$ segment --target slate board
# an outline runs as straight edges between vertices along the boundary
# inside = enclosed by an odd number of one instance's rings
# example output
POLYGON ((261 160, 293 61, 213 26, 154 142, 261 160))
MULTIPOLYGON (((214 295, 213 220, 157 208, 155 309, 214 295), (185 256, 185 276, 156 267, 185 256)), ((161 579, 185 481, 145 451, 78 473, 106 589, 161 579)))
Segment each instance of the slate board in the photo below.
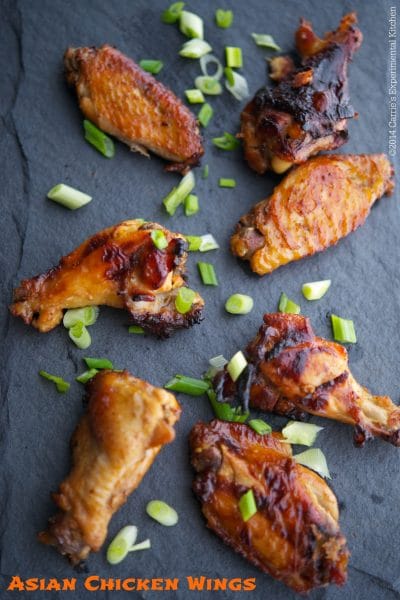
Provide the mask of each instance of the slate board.
MULTIPOLYGON (((106 160, 82 140, 82 119, 74 93, 68 90, 63 78, 62 55, 67 46, 113 44, 132 58, 160 58, 166 63, 158 78, 181 96, 199 72, 198 63, 179 58, 178 51, 184 39, 175 26, 162 25, 158 17, 168 2, 137 0, 30 0, 17 1, 2 0, 1 72, 1 236, 3 247, 1 266, 5 308, 10 301, 12 289, 20 279, 43 272, 95 231, 128 218, 145 217, 187 234, 214 233, 222 248, 206 257, 214 263, 221 283, 216 289, 202 286, 196 271, 196 255, 189 256, 189 283, 200 290, 206 301, 204 323, 164 341, 127 334, 128 317, 122 311, 102 309, 99 321, 92 329, 93 344, 87 353, 74 347, 62 326, 43 335, 2 311, 3 346, 1 424, 1 598, 16 597, 5 589, 12 575, 61 578, 75 575, 65 560, 52 549, 37 543, 36 536, 54 510, 50 495, 69 470, 69 439, 82 412, 82 386, 73 380, 84 369, 82 355, 108 356, 115 364, 161 387, 175 371, 199 377, 211 355, 230 356, 256 333, 264 312, 275 311, 281 290, 300 303, 319 335, 330 337, 328 310, 355 320, 359 343, 349 349, 351 368, 358 379, 376 393, 389 395, 397 402, 400 367, 398 356, 399 295, 398 268, 399 207, 395 195, 378 202, 363 228, 323 254, 289 265, 260 280, 228 253, 228 241, 234 224, 255 202, 267 196, 278 179, 270 174, 259 178, 245 165, 240 152, 221 152, 209 140, 224 131, 237 132, 241 105, 227 94, 211 100, 216 113, 205 133, 207 151, 202 163, 210 165, 210 177, 204 181, 196 170, 201 211, 195 218, 186 218, 178 211, 174 218, 167 218, 159 203, 179 178, 163 171, 164 161, 154 157, 149 161, 118 143, 115 159, 106 160), (91 205, 71 213, 45 199, 47 190, 61 180, 94 195, 91 205), (249 315, 238 318, 224 314, 223 302, 233 292, 251 293, 256 306, 249 315), (332 288, 321 302, 307 304, 299 290, 304 281, 332 278, 332 288), (37 374, 40 367, 73 381, 69 394, 61 395, 37 374), (235 177, 238 186, 233 190, 219 189, 218 177, 235 177)), ((153 550, 133 555, 117 567, 108 566, 103 550, 88 560, 89 572, 105 577, 181 577, 180 591, 163 593, 162 598, 191 599, 184 580, 187 575, 214 577, 257 577, 256 592, 202 593, 196 597, 292 599, 297 596, 241 559, 205 528, 199 505, 191 493, 192 472, 188 461, 187 436, 194 422, 213 416, 205 399, 180 397, 184 412, 173 444, 165 448, 142 483, 110 523, 108 540, 126 523, 138 524, 141 538, 151 537, 153 550), (143 511, 148 500, 161 497, 179 510, 179 526, 168 530, 151 521, 143 511)), ((266 79, 265 50, 256 47, 249 34, 253 31, 271 33, 286 52, 294 49, 293 36, 300 16, 312 19, 319 33, 336 27, 342 14, 356 8, 365 40, 350 69, 351 99, 360 116, 349 124, 350 141, 341 152, 387 152, 388 3, 340 0, 336 2, 260 0, 231 3, 236 16, 232 29, 220 30, 212 21, 218 3, 193 1, 188 6, 205 18, 206 37, 221 60, 225 44, 241 45, 244 55, 244 71, 253 94, 266 79)), ((400 597, 399 558, 399 450, 378 440, 361 449, 353 448, 351 428, 326 420, 318 444, 324 450, 333 476, 331 484, 341 504, 341 526, 352 553, 347 587, 313 591, 311 599, 391 599, 400 597)), ((104 592, 95 597, 158 597, 158 593, 104 592)), ((84 574, 78 575, 76 598, 94 597, 83 589, 84 574)), ((31 592, 29 598, 58 598, 67 594, 31 592)), ((276 427, 282 427, 284 419, 266 417, 276 427)))

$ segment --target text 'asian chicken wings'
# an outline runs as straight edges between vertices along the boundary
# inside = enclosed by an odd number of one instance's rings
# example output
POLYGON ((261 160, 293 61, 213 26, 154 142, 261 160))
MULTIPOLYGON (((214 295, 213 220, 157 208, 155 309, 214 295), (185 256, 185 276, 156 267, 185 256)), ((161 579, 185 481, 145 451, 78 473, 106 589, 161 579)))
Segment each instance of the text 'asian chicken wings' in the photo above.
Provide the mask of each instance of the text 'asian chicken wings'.
POLYGON ((151 75, 143 70, 131 59, 109 45, 98 47, 67 48, 64 59, 67 81, 76 88, 80 107, 85 116, 102 130, 118 138, 132 149, 148 156, 148 150, 172 162, 166 169, 185 172, 192 166, 197 165, 204 151, 196 118, 177 96, 151 75))
POLYGON ((129 220, 101 231, 91 237, 68 255, 62 258, 58 266, 31 279, 24 280, 14 292, 14 301, 10 308, 13 315, 21 317, 25 323, 31 324, 41 332, 49 331, 59 324, 63 317, 63 309, 77 308, 93 305, 104 305, 127 310, 134 323, 161 337, 167 336, 178 328, 191 326, 201 320, 204 301, 197 293, 190 309, 184 315, 177 311, 175 303, 178 292, 185 284, 183 277, 187 255, 187 242, 181 234, 173 233, 158 224, 136 220, 129 220), (153 231, 162 231, 168 245, 163 249, 156 248, 151 235, 153 231))
POLYGON ((248 368, 234 384, 226 369, 216 376, 215 385, 219 400, 229 401, 238 400, 246 407, 251 406, 263 411, 272 412, 294 418, 301 418, 307 413, 354 425, 354 440, 357 445, 363 445, 366 440, 375 437, 380 437, 396 446, 400 446, 400 408, 394 404, 388 396, 375 396, 355 380, 348 367, 348 354, 343 346, 316 336, 308 318, 301 315, 278 313, 264 314, 264 322, 254 340, 247 345, 246 353, 249 364, 248 368))
POLYGON ((340 585, 346 581, 346 573, 349 554, 338 524, 338 506, 334 494, 320 476, 297 463, 292 457, 290 445, 280 441, 280 434, 260 435, 244 424, 213 420, 210 424, 198 423, 192 430, 190 436, 191 460, 196 473, 193 485, 194 492, 202 504, 202 511, 210 528, 226 543, 257 567, 299 592, 304 592, 333 583, 340 585), (257 509, 257 513, 245 522, 239 508, 239 500, 249 490, 253 491, 257 509))
POLYGON ((231 239, 231 249, 234 255, 250 262, 251 269, 259 275, 267 274, 283 265, 324 250, 352 232, 364 223, 374 202, 385 194, 390 194, 394 188, 393 169, 386 155, 382 154, 372 155, 329 155, 315 157, 291 170, 275 188, 271 196, 255 205, 249 213, 241 218, 231 239))
POLYGON ((277 57, 271 60, 271 76, 278 84, 273 88, 262 87, 241 113, 241 134, 244 144, 245 158, 252 169, 261 174, 271 169, 279 173, 283 172, 293 164, 304 162, 307 158, 319 152, 338 148, 348 140, 347 119, 355 116, 348 94, 347 67, 354 53, 361 45, 362 35, 356 24, 357 19, 354 12, 344 16, 337 30, 326 34, 323 40, 314 34, 311 23, 302 19, 296 34, 296 46, 301 58, 301 66, 296 69, 290 57, 277 57))
POLYGON ((159 452, 165 444, 173 441, 175 434, 173 427, 180 415, 180 408, 173 394, 134 377, 127 372, 101 371, 87 384, 88 404, 86 413, 82 417, 72 437, 72 470, 52 498, 60 511, 49 520, 48 528, 39 534, 39 538, 43 543, 55 546, 60 553, 67 556, 72 564, 77 564, 86 559, 90 551, 98 551, 105 540, 109 522, 114 513, 125 503, 128 497, 138 486, 159 452))

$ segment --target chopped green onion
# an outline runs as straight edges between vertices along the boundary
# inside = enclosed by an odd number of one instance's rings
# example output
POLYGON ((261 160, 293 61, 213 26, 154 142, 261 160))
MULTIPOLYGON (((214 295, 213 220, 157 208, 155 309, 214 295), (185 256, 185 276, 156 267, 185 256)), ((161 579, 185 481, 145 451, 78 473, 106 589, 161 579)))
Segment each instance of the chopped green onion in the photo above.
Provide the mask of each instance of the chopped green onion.
POLYGON ((163 203, 167 212, 170 216, 174 215, 179 205, 183 203, 185 198, 188 196, 193 189, 195 185, 195 178, 193 172, 189 171, 181 180, 178 186, 175 188, 164 198, 163 203))
POLYGON ((225 366, 228 362, 223 355, 218 355, 209 359, 209 363, 211 366, 216 368, 220 370, 221 369, 225 366))
POLYGON ((232 47, 228 46, 225 48, 226 58, 226 63, 228 67, 233 68, 240 68, 243 66, 242 51, 240 47, 232 47))
POLYGON ((216 56, 208 54, 200 58, 200 65, 203 75, 210 77, 214 79, 219 80, 223 73, 223 68, 221 63, 216 56), (213 64, 217 66, 215 73, 209 73, 208 68, 207 68, 209 64, 213 64))
POLYGON ((152 230, 150 236, 154 244, 157 249, 161 250, 165 249, 168 245, 168 242, 166 237, 163 231, 161 230, 152 230))
POLYGON ((319 300, 325 295, 329 288, 331 284, 331 280, 323 280, 319 281, 306 283, 302 285, 302 292, 304 296, 307 300, 319 300))
POLYGON ((227 81, 230 86, 233 86, 235 82, 233 69, 229 67, 225 67, 224 69, 224 73, 227 81))
POLYGON ((233 382, 236 381, 247 366, 247 361, 242 351, 238 351, 230 360, 227 366, 227 370, 233 382))
POLYGON ((190 38, 197 38, 203 40, 204 36, 203 29, 203 20, 197 15, 188 11, 183 10, 180 14, 180 31, 185 35, 190 38))
POLYGON ((197 214, 199 211, 199 205, 198 198, 197 196, 193 194, 189 194, 186 198, 184 202, 184 208, 186 217, 187 216, 191 216, 197 214))
POLYGON ((209 383, 203 380, 193 378, 182 375, 176 374, 164 387, 166 389, 187 394, 188 395, 196 396, 200 396, 204 394, 209 388, 209 383))
POLYGON ((179 290, 175 299, 175 307, 177 311, 181 314, 185 314, 191 310, 196 294, 194 291, 187 287, 181 287, 179 290))
POLYGON ((201 39, 193 39, 184 43, 179 53, 179 55, 185 58, 195 59, 199 59, 207 54, 212 51, 211 45, 205 41, 201 39))
POLYGON ((215 13, 215 18, 217 26, 224 29, 228 28, 232 25, 233 19, 233 12, 230 10, 217 9, 215 13))
POLYGON ((69 336, 78 348, 83 349, 88 348, 91 344, 91 337, 83 322, 79 321, 69 329, 69 336))
POLYGON ((185 94, 190 104, 202 103, 206 102, 203 94, 200 90, 196 89, 187 89, 189 90, 185 90, 185 94))
POLYGON ((282 292, 280 298, 278 306, 278 311, 282 313, 297 314, 299 314, 301 309, 299 305, 294 302, 295 301, 290 300, 284 292, 282 292))
POLYGON ((249 412, 243 412, 241 406, 232 408, 230 404, 226 402, 219 402, 217 401, 215 392, 210 388, 207 393, 209 400, 214 412, 215 416, 219 419, 224 421, 244 423, 249 416, 249 412))
POLYGON ((233 150, 239 147, 240 143, 238 139, 233 135, 227 132, 224 132, 223 136, 212 138, 212 141, 215 146, 223 150, 233 150))
POLYGON ((312 446, 314 443, 318 434, 323 428, 309 423, 304 423, 296 421, 290 421, 282 430, 282 434, 287 442, 291 444, 296 444, 308 446, 312 446))
POLYGON ((281 49, 276 43, 271 35, 267 34, 263 34, 251 33, 252 37, 256 44, 256 45, 278 51, 282 50, 281 49))
POLYGON ((259 434, 262 435, 268 434, 272 432, 272 429, 270 425, 261 419, 253 419, 249 421, 248 420, 248 425, 255 431, 259 434))
POLYGON ((92 368, 91 368, 75 378, 77 382, 85 384, 86 383, 91 379, 99 372, 98 369, 92 368))
POLYGON ((203 179, 207 179, 209 175, 209 166, 208 164, 204 166, 202 173, 202 177, 203 179))
POLYGON ((246 522, 257 513, 257 507, 253 491, 254 490, 250 489, 243 495, 242 495, 239 501, 239 509, 241 513, 242 519, 246 522))
POLYGON ((144 331, 143 327, 136 325, 132 325, 128 327, 128 332, 134 334, 144 334, 145 331, 144 331))
POLYGON ((225 308, 228 313, 234 314, 238 314, 242 315, 247 314, 252 310, 254 303, 253 299, 250 296, 242 294, 232 294, 227 300, 225 304, 225 308))
POLYGON ((200 123, 203 127, 207 127, 213 115, 213 109, 210 104, 206 103, 201 107, 201 108, 198 114, 198 119, 200 123))
POLYGON ((178 516, 177 512, 173 508, 163 501, 159 500, 152 500, 147 504, 146 509, 147 514, 152 518, 161 524, 165 526, 175 526, 178 522, 178 516))
POLYGON ((99 313, 99 308, 96 306, 87 306, 87 307, 75 309, 70 309, 65 312, 63 319, 63 323, 64 327, 68 329, 74 326, 77 323, 82 321, 85 326, 89 326, 95 323, 98 317, 99 313))
POLYGON ((136 526, 127 526, 122 528, 109 545, 107 551, 107 559, 110 564, 114 565, 119 563, 125 559, 130 549, 136 541, 138 531, 136 526))
POLYGON ((357 341, 354 323, 352 320, 344 319, 336 315, 332 314, 331 317, 331 321, 334 339, 339 342, 346 343, 356 343, 357 341))
POLYGON ((219 81, 212 77, 206 76, 198 76, 195 80, 195 84, 196 88, 200 89, 204 94, 209 95, 218 95, 222 94, 222 87, 219 81))
POLYGON ((216 249, 219 249, 219 246, 212 234, 205 234, 201 236, 201 243, 199 249, 200 252, 205 252, 216 249))
POLYGON ((58 376, 52 375, 47 372, 43 370, 39 370, 39 375, 55 384, 56 388, 59 393, 64 393, 69 390, 70 386, 71 385, 62 378, 58 376))
POLYGON ((129 552, 139 551, 149 549, 151 548, 151 544, 150 539, 146 539, 146 540, 132 546, 129 550, 129 552))
POLYGON ((71 210, 75 210, 80 208, 86 205, 92 200, 91 196, 67 185, 62 183, 53 187, 47 194, 47 198, 52 200, 71 210))
POLYGON ((217 286, 218 282, 214 267, 212 264, 204 262, 198 262, 197 264, 202 281, 204 285, 208 285, 217 286))
POLYGON ((327 464, 326 459, 323 453, 320 449, 316 448, 312 448, 293 456, 293 459, 298 463, 311 469, 315 471, 325 478, 331 478, 327 464))
POLYGON ((249 96, 249 90, 248 86, 247 81, 244 76, 232 70, 225 69, 225 75, 227 80, 225 84, 226 89, 239 101, 243 100, 249 96))
POLYGON ((108 369, 114 369, 113 364, 109 359, 103 358, 95 358, 85 357, 84 360, 89 369, 95 369, 99 370, 108 369))
POLYGON ((161 18, 162 22, 169 24, 172 24, 178 21, 182 12, 183 8, 186 4, 183 2, 176 2, 171 4, 169 8, 163 11, 161 18))
POLYGON ((89 142, 93 146, 104 156, 108 158, 114 157, 115 149, 113 140, 109 137, 102 131, 89 121, 85 119, 83 122, 85 133, 85 140, 89 142))
POLYGON ((219 186, 223 188, 235 188, 236 186, 236 180, 232 178, 219 178, 219 186))
POLYGON ((139 62, 139 66, 145 71, 155 75, 156 74, 157 74, 162 70, 163 66, 163 62, 159 60, 145 59, 144 59, 139 62))
POLYGON ((200 236, 185 236, 186 239, 189 245, 188 247, 188 251, 190 252, 194 251, 198 251, 202 242, 202 237, 200 236))

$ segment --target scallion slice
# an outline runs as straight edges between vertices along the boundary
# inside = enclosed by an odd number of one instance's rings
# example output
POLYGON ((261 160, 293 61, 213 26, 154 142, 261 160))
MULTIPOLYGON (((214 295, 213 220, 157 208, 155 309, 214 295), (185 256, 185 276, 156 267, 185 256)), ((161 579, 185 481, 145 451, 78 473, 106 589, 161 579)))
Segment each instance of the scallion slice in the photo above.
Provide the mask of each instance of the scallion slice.
POLYGON ((91 368, 80 375, 76 377, 76 381, 84 384, 86 383, 94 377, 99 371, 98 369, 92 368, 91 368))
POLYGON ((209 388, 209 383, 203 380, 193 378, 182 375, 176 374, 164 387, 166 389, 187 394, 188 395, 196 396, 200 396, 207 392, 209 388))
POLYGON ((163 62, 160 60, 146 59, 142 59, 139 63, 139 65, 143 70, 152 74, 157 74, 162 70, 163 66, 163 62))
POLYGON ((128 327, 128 332, 134 334, 144 334, 145 332, 143 328, 143 327, 136 325, 132 325, 128 327))
POLYGON ((163 250, 164 249, 168 246, 168 242, 164 232, 161 230, 152 230, 150 236, 153 242, 155 247, 159 250, 163 250))
POLYGON ((242 51, 240 47, 235 47, 227 46, 225 49, 227 67, 232 68, 240 68, 243 66, 242 51))
POLYGON ((99 313, 99 308, 96 306, 87 306, 87 307, 75 309, 70 309, 65 312, 63 319, 63 323, 64 327, 68 329, 74 326, 78 321, 83 322, 84 326, 89 326, 95 323, 98 317, 99 313))
POLYGON ((146 539, 146 540, 132 546, 129 550, 129 552, 141 551, 143 550, 150 549, 151 547, 151 543, 150 539, 146 539))
POLYGON ((198 59, 204 56, 212 51, 211 45, 202 39, 193 39, 184 43, 179 53, 179 55, 185 58, 198 59))
POLYGON ((250 489, 243 495, 242 495, 239 501, 239 508, 243 521, 247 522, 247 521, 257 513, 257 507, 253 491, 254 490, 250 489))
POLYGON ((228 362, 223 355, 218 355, 209 359, 209 364, 213 367, 220 370, 225 366, 228 362))
POLYGON ((280 298, 278 306, 278 311, 282 313, 295 314, 299 314, 301 309, 301 307, 293 301, 289 299, 287 295, 283 292, 282 291, 280 298))
POLYGON ((244 76, 232 70, 225 69, 225 73, 226 79, 225 86, 228 91, 239 101, 246 99, 249 95, 249 88, 246 80, 244 76))
POLYGON ((189 194, 186 198, 184 202, 184 208, 186 217, 187 216, 192 216, 198 213, 199 211, 199 205, 198 198, 197 196, 193 194, 189 194))
POLYGON ((204 33, 203 20, 197 15, 191 12, 183 10, 180 14, 180 31, 185 35, 190 38, 197 38, 202 40, 204 37, 204 33))
POLYGON ((235 82, 233 69, 229 67, 225 67, 224 69, 224 73, 227 81, 229 84, 229 85, 233 86, 235 82))
POLYGON ((242 294, 232 294, 227 300, 225 304, 225 308, 228 313, 238 315, 244 315, 249 313, 252 309, 254 305, 254 301, 250 296, 242 294))
POLYGON ((85 357, 84 360, 89 369, 98 369, 96 370, 111 369, 111 371, 114 367, 113 364, 109 359, 103 358, 97 358, 85 357))
POLYGON ((90 121, 85 119, 83 123, 85 134, 85 140, 87 141, 94 147, 104 156, 108 158, 114 157, 115 151, 114 141, 92 123, 90 121))
POLYGON ((202 103, 206 102, 203 94, 200 90, 196 89, 187 89, 189 90, 185 90, 185 94, 190 104, 202 103))
POLYGON ((86 205, 92 200, 91 196, 67 185, 62 183, 55 186, 47 193, 47 197, 52 200, 71 210, 75 210, 80 208, 86 205))
POLYGON ((261 419, 253 419, 248 421, 248 425, 255 431, 259 434, 261 435, 265 435, 271 433, 272 429, 270 425, 261 419))
POLYGON ((193 189, 195 185, 195 178, 193 172, 189 171, 181 180, 178 186, 175 188, 164 198, 163 203, 167 212, 170 216, 174 215, 179 205, 183 203, 185 198, 190 194, 193 189))
POLYGON ((207 127, 213 115, 213 109, 210 104, 206 103, 201 107, 201 108, 198 114, 198 119, 200 123, 203 127, 207 127))
POLYGON ((217 401, 215 392, 210 388, 207 393, 209 400, 214 412, 215 416, 219 419, 224 421, 244 423, 248 419, 249 413, 247 412, 243 412, 241 406, 233 408, 229 403, 225 402, 219 402, 217 401))
POLYGON ((325 456, 321 450, 317 448, 312 448, 293 456, 293 459, 300 464, 309 468, 315 471, 320 475, 325 478, 331 478, 327 464, 325 456))
POLYGON ((216 249, 219 249, 219 246, 217 242, 212 234, 205 234, 201 236, 201 242, 199 247, 199 251, 201 252, 205 252, 216 249))
POLYGON ((172 24, 178 21, 185 4, 184 2, 176 2, 171 4, 169 8, 163 11, 161 18, 162 22, 169 24, 172 24))
POLYGON ((308 446, 312 446, 314 443, 318 434, 323 428, 310 423, 306 423, 295 421, 290 421, 282 430, 282 434, 287 442, 291 444, 296 444, 308 446))
POLYGON ((235 188, 236 186, 236 180, 232 178, 219 178, 218 185, 219 183, 219 187, 226 188, 235 188))
POLYGON ((217 26, 224 29, 228 28, 232 25, 233 21, 233 12, 230 10, 217 9, 215 13, 215 18, 217 26))
POLYGON ((207 179, 209 175, 209 165, 207 164, 203 167, 202 176, 203 179, 207 179))
POLYGON ((331 280, 322 280, 320 281, 310 282, 302 285, 302 292, 305 298, 310 301, 315 300, 319 300, 325 295, 329 288, 331 284, 331 280))
POLYGON ((214 267, 211 263, 203 262, 198 262, 197 264, 202 281, 204 285, 218 286, 218 280, 215 271, 214 267))
POLYGON ((333 314, 331 316, 331 321, 334 340, 343 343, 356 343, 357 339, 353 320, 345 319, 333 314))
POLYGON ((196 88, 200 89, 204 94, 209 95, 218 95, 222 94, 222 87, 219 81, 212 77, 204 76, 198 76, 195 80, 195 84, 196 88))
POLYGON ((218 80, 220 79, 223 73, 223 68, 221 63, 216 56, 208 54, 200 58, 200 67, 203 74, 204 75, 212 78, 218 80), (216 69, 215 73, 209 73, 207 67, 211 64, 216 65, 216 69))
POLYGON ((248 365, 247 361, 242 351, 238 351, 230 360, 227 366, 227 370, 233 382, 235 382, 248 365))
POLYGON ((107 551, 107 559, 110 564, 114 565, 119 563, 124 560, 137 539, 137 535, 138 531, 136 526, 127 526, 122 528, 109 545, 107 551))
POLYGON ((91 337, 89 332, 85 326, 82 321, 79 321, 69 329, 69 336, 78 348, 83 349, 88 348, 91 344, 91 337))
POLYGON ((256 44, 256 45, 278 51, 282 50, 281 49, 276 43, 271 35, 267 34, 262 34, 252 33, 251 35, 256 44))
POLYGON ((227 132, 224 132, 223 136, 212 138, 213 144, 220 149, 225 150, 233 150, 239 147, 240 143, 238 139, 233 135, 227 132))
POLYGON ((159 500, 152 500, 147 504, 146 509, 147 514, 152 518, 161 524, 165 526, 175 526, 178 522, 178 516, 177 512, 173 508, 163 501, 159 500))
POLYGON ((59 393, 64 393, 68 391, 70 387, 70 384, 64 380, 64 379, 58 376, 53 375, 43 370, 39 370, 39 375, 55 384, 56 388, 59 393))
POLYGON ((189 245, 188 247, 188 251, 190 252, 194 251, 198 251, 200 247, 202 241, 202 237, 200 236, 193 236, 187 235, 185 237, 189 245))
POLYGON ((181 287, 179 290, 175 299, 175 307, 177 311, 181 314, 185 314, 191 310, 196 294, 194 291, 187 287, 181 287))

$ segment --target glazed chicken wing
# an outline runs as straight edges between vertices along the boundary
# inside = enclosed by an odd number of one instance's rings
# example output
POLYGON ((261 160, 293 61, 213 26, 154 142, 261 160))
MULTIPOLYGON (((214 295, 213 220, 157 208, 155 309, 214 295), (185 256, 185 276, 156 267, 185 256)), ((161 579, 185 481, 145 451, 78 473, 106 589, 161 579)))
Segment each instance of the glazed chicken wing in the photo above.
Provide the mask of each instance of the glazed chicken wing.
POLYGON ((247 408, 249 403, 253 408, 301 419, 305 412, 350 424, 355 427, 354 438, 356 445, 363 445, 366 440, 375 437, 380 437, 396 446, 400 446, 400 409, 386 396, 376 396, 357 383, 348 368, 348 357, 346 349, 338 344, 315 336, 308 318, 301 315, 277 313, 264 315, 264 322, 255 338, 247 347, 248 368, 234 384, 226 370, 217 376, 215 383, 219 400, 232 401, 238 398, 247 408))
POLYGON ((186 241, 182 235, 173 233, 157 224, 134 219, 100 231, 82 244, 70 254, 62 258, 58 266, 41 275, 23 281, 15 291, 11 312, 42 332, 47 332, 59 324, 63 317, 63 309, 77 308, 92 305, 104 305, 127 310, 134 323, 161 337, 168 336, 175 328, 188 327, 200 321, 204 300, 197 294, 189 311, 184 314, 179 313, 175 306, 176 295, 185 283, 182 277, 187 257, 186 241), (168 245, 162 251, 156 247, 151 237, 152 232, 157 230, 164 233, 168 245))
POLYGON ((285 172, 292 164, 304 162, 308 157, 321 151, 338 148, 348 140, 347 119, 356 116, 349 100, 347 80, 347 66, 355 51, 361 46, 362 34, 355 24, 357 20, 354 12, 344 16, 337 30, 327 33, 322 40, 314 34, 311 23, 302 19, 296 35, 296 46, 302 60, 300 67, 296 68, 289 57, 277 57, 271 60, 271 78, 278 83, 273 89, 262 87, 243 111, 241 117, 241 136, 244 142, 245 157, 250 167, 260 174, 271 169, 279 173, 285 172))
POLYGON ((196 473, 193 488, 196 495, 202 504, 202 510, 208 525, 222 540, 260 569, 283 582, 298 592, 303 592, 332 583, 343 584, 346 580, 346 571, 349 554, 338 524, 338 508, 335 496, 325 482, 316 474, 292 460, 290 444, 280 443, 279 434, 259 435, 246 425, 214 420, 210 424, 198 423, 192 430, 190 440, 192 463, 196 473), (258 512, 245 523, 238 505, 240 499, 250 488, 253 492, 258 512))
POLYGON ((180 408, 174 396, 166 391, 134 377, 127 372, 101 371, 87 385, 89 402, 86 413, 81 419, 72 437, 72 470, 61 484, 57 493, 53 494, 53 499, 59 510, 49 521, 47 529, 39 534, 39 538, 43 543, 55 546, 60 553, 67 556, 73 565, 86 559, 90 551, 98 551, 104 542, 111 517, 126 501, 129 494, 136 489, 164 444, 171 442, 175 435, 173 426, 180 416, 180 408))
POLYGON ((192 165, 196 165, 204 152, 196 119, 186 106, 168 89, 151 75, 143 70, 131 59, 109 45, 98 47, 68 48, 64 57, 67 82, 76 88, 80 107, 85 116, 102 130, 116 137, 127 144, 132 149, 148 156, 148 150, 172 162, 168 169, 184 172, 192 165))
POLYGON ((241 218, 231 239, 231 249, 234 255, 249 261, 253 271, 260 275, 269 273, 281 266, 323 250, 336 243, 364 223, 374 202, 383 195, 391 193, 393 189, 393 169, 385 154, 374 155, 330 155, 316 157, 293 169, 289 173, 277 186, 270 197, 254 206, 248 215, 241 218))

